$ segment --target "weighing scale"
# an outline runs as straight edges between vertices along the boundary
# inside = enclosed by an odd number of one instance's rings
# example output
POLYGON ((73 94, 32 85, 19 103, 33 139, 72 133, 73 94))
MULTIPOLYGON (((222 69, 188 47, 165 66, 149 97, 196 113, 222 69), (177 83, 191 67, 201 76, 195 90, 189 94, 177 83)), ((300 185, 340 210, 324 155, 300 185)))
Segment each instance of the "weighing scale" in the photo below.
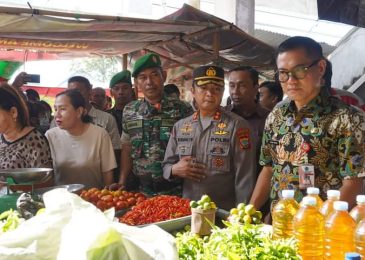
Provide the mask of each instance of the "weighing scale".
POLYGON ((4 195, 0 195, 0 213, 10 209, 16 209, 16 204, 17 200, 21 193, 17 192, 11 192, 10 186, 20 188, 25 185, 30 186, 31 188, 30 194, 34 196, 34 185, 43 183, 47 181, 52 177, 53 169, 51 168, 20 168, 18 169, 0 169, 0 177, 6 181, 0 181, 0 182, 6 184, 7 193, 4 195))

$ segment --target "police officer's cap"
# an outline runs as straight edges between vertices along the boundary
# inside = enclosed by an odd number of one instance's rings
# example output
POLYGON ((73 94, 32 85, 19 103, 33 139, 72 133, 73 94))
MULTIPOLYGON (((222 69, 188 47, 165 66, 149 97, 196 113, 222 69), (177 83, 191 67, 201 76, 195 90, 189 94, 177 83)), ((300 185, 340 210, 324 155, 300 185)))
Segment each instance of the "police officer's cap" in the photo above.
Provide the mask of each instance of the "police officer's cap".
POLYGON ((193 75, 193 80, 195 84, 199 86, 204 85, 209 83, 213 83, 218 85, 220 86, 224 86, 224 70, 221 68, 216 66, 210 65, 206 66, 202 66, 195 69, 194 68, 193 75))
POLYGON ((111 88, 115 85, 122 82, 123 83, 127 83, 131 85, 132 85, 131 78, 131 72, 128 70, 122 70, 124 71, 119 72, 113 76, 111 80, 110 81, 109 87, 111 88))
POLYGON ((135 77, 143 70, 148 68, 161 67, 161 61, 159 55, 158 55, 154 53, 149 53, 141 57, 135 62, 133 71, 132 76, 135 77))

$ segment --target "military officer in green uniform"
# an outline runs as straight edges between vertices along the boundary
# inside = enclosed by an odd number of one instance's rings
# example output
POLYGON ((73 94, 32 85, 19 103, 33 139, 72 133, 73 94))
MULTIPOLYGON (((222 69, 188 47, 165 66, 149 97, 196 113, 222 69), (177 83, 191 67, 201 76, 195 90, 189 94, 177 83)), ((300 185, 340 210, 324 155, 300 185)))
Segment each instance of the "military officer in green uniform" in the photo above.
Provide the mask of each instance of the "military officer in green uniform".
POLYGON ((152 52, 143 56, 136 61, 132 75, 134 79, 135 86, 145 95, 143 99, 134 101, 126 105, 123 112, 122 129, 122 134, 121 138, 122 144, 122 165, 119 184, 125 185, 127 177, 133 167, 133 172, 139 179, 141 186, 141 190, 149 194, 181 194, 181 183, 178 181, 169 182, 163 178, 161 163, 164 157, 165 150, 168 142, 173 125, 179 120, 193 113, 192 109, 187 103, 177 100, 168 99, 163 93, 164 83, 167 74, 162 70, 160 57, 152 52))
POLYGON ((193 83, 192 92, 199 108, 193 115, 181 120, 175 124, 167 147, 163 164, 164 176, 168 181, 183 180, 183 196, 197 201, 203 194, 208 194, 216 203, 218 207, 228 210, 242 202, 248 202, 255 184, 256 166, 255 149, 252 137, 253 133, 249 123, 244 119, 233 113, 222 109, 220 105, 224 90, 224 72, 222 68, 214 66, 203 66, 193 70, 193 83))
POLYGON ((282 189, 295 189, 295 197, 298 202, 306 195, 306 189, 309 185, 319 187, 321 199, 326 199, 326 191, 330 189, 341 190, 341 200, 348 202, 350 209, 355 203, 356 196, 362 192, 362 181, 361 177, 364 173, 364 160, 365 120, 364 113, 353 107, 347 105, 335 97, 331 97, 326 87, 321 85, 323 76, 326 70, 326 63, 320 44, 307 37, 296 36, 288 39, 279 45, 276 60, 278 69, 277 76, 285 93, 290 101, 278 104, 272 111, 266 120, 261 149, 260 163, 263 167, 258 179, 251 201, 259 209, 266 199, 270 198, 272 208, 280 198, 282 189))

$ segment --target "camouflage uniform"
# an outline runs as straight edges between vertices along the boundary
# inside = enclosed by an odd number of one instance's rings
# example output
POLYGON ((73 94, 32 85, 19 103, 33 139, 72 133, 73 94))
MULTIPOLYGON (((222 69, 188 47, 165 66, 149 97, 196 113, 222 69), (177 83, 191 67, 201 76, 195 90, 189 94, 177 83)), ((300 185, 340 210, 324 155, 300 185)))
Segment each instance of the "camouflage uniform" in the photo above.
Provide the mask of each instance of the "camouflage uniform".
POLYGON ((179 120, 192 114, 192 109, 187 103, 177 100, 171 100, 163 96, 159 107, 157 109, 144 99, 131 102, 124 107, 123 118, 123 132, 129 136, 132 147, 131 155, 133 162, 133 171, 138 177, 141 184, 142 191, 150 194, 163 193, 168 193, 177 194, 181 193, 181 184, 178 182, 168 182, 163 177, 161 164, 173 125, 179 120))

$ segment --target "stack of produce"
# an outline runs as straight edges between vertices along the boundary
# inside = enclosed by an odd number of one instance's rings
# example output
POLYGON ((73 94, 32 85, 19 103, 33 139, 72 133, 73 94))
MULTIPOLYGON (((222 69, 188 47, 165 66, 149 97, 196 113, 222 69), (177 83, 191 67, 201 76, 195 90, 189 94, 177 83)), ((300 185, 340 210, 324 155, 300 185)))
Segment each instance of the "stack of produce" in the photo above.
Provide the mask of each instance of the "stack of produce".
POLYGON ((111 191, 106 189, 100 190, 96 188, 90 188, 92 189, 82 191, 80 195, 83 199, 94 204, 98 208, 103 211, 110 208, 114 207, 117 211, 131 207, 145 200, 146 196, 141 193, 130 192, 118 190, 116 191, 111 191))
POLYGON ((201 237, 191 232, 177 233, 176 241, 179 258, 183 260, 204 259, 273 259, 282 260, 289 259, 293 260, 300 259, 297 254, 297 247, 294 239, 271 240, 270 234, 262 230, 263 225, 257 225, 234 223, 225 222, 227 228, 222 228, 214 227, 210 236, 201 237))
POLYGON ((239 203, 236 208, 232 208, 230 211, 230 216, 228 217, 228 221, 233 223, 250 224, 259 224, 263 221, 261 221, 262 217, 262 213, 261 212, 256 210, 254 206, 250 204, 246 205, 243 203, 239 203))
POLYGON ((128 212, 118 220, 121 222, 130 225, 140 225, 154 223, 186 216, 191 214, 190 205, 189 206, 190 201, 186 199, 175 196, 164 195, 160 195, 155 197, 147 199, 133 207, 131 211, 128 212))

